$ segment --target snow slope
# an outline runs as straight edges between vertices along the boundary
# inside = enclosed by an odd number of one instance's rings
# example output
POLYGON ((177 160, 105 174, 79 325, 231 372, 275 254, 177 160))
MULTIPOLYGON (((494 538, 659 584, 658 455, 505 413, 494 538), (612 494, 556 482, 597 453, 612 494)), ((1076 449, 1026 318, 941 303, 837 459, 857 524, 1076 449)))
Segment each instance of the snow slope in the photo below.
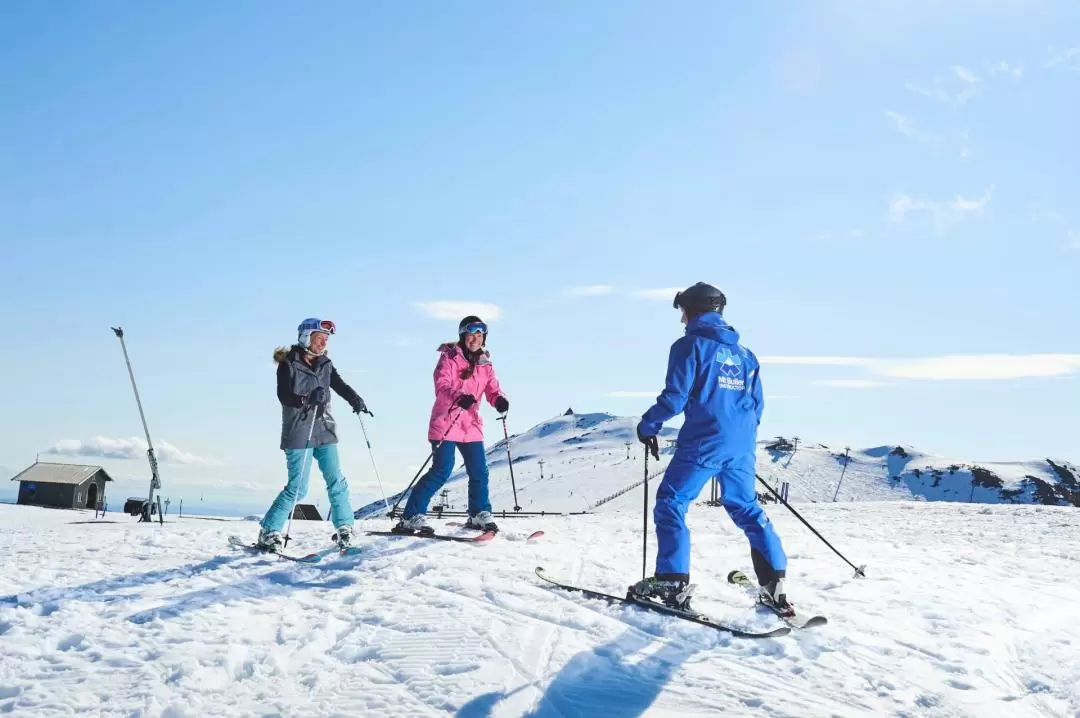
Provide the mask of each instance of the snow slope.
POLYGON ((1066 461, 1042 460, 1007 462, 975 462, 926 454, 907 446, 884 446, 848 450, 817 444, 805 444, 780 438, 759 443, 759 474, 774 485, 785 481, 790 484, 789 497, 790 502, 807 501, 915 500, 956 501, 983 503, 1044 503, 1067 505, 1069 492, 1080 492, 1080 469, 1066 461))
MULTIPOLYGON (((560 415, 533 427, 523 434, 510 436, 510 453, 513 459, 513 482, 511 482, 506 443, 502 438, 488 445, 489 487, 493 511, 513 511, 515 485, 519 505, 523 511, 582 512, 591 510, 598 502, 644 478, 643 448, 636 438, 634 417, 619 417, 604 413, 560 415)), ((467 507, 467 476, 459 455, 457 468, 446 484, 448 511, 464 511, 467 507)), ((374 517, 386 514, 385 504, 380 500, 355 511, 357 517, 374 517)), ((650 474, 654 474, 666 467, 673 449, 663 441, 660 461, 650 464, 650 474)), ((489 436, 501 435, 502 427, 496 422, 490 422, 486 429, 489 436)), ((677 431, 666 428, 662 434, 663 439, 674 439, 677 431)), ((439 505, 443 499, 437 494, 431 506, 439 505)), ((387 497, 391 506, 401 493, 387 497)))
MULTIPOLYGON (((758 474, 776 488, 788 481, 790 503, 848 501, 936 500, 984 503, 1035 503, 1067 505, 1070 497, 1080 506, 1080 468, 1065 461, 974 462, 923 454, 910 447, 884 446, 852 450, 846 457, 841 449, 777 438, 758 441, 758 474)), ((514 511, 514 484, 522 511, 570 512, 640 510, 644 463, 643 446, 636 440, 635 427, 639 417, 621 417, 603 413, 560 415, 510 438, 514 483, 510 477, 504 439, 488 445, 491 502, 495 512, 514 511)), ((460 512, 467 508, 467 477, 459 456, 458 466, 445 486, 448 510, 460 512)), ((650 490, 653 495, 674 450, 675 429, 664 428, 660 461, 649 464, 650 490)), ((357 517, 368 518, 385 515, 386 507, 380 500, 356 510, 357 517)), ((431 507, 442 505, 443 498, 437 494, 431 507)), ((496 421, 488 436, 501 431, 496 421)), ((707 500, 710 491, 706 488, 699 500, 707 500)), ((401 493, 388 497, 391 506, 401 493)))
MULTIPOLYGON (((574 581, 619 593, 641 574, 641 515, 630 512, 506 519, 504 533, 486 545, 451 544, 407 537, 358 537, 362 555, 308 566, 228 548, 228 534, 256 535, 254 522, 189 519, 151 526, 114 514, 95 524, 92 513, 0 505, 0 713, 29 718, 74 715, 181 718, 187 716, 606 716, 944 716, 1077 717, 1080 702, 1080 513, 1071 508, 922 502, 807 503, 801 511, 846 556, 869 567, 863 580, 780 506, 769 510, 791 557, 792 597, 801 605, 828 613, 829 626, 776 639, 738 640, 686 622, 547 589, 531 572, 538 565, 574 581), (521 537, 539 527, 548 535, 528 544, 521 537)), ((754 613, 745 594, 723 582, 732 567, 750 571, 745 541, 720 509, 691 508, 698 607, 743 625, 767 625, 776 619, 754 613)), ((328 523, 296 521, 290 549, 304 551, 325 546, 328 523)), ((387 528, 386 518, 358 523, 358 528, 387 528)))

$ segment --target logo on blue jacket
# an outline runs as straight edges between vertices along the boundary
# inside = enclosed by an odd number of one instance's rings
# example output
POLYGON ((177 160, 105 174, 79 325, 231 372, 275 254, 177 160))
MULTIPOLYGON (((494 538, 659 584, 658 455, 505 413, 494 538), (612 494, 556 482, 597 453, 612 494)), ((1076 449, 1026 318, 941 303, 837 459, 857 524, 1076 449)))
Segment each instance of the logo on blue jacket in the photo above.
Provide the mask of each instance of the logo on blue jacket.
POLYGON ((717 352, 716 361, 721 364, 719 371, 718 384, 720 388, 738 391, 745 389, 745 383, 742 375, 741 358, 726 347, 717 352))

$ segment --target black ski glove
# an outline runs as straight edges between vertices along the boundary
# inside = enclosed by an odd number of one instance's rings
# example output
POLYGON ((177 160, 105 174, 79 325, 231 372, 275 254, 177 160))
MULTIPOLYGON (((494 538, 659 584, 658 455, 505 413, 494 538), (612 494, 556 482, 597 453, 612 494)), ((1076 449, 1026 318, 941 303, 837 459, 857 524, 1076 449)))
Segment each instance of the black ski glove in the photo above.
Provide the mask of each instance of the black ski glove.
POLYGON ((314 388, 308 396, 308 402, 309 404, 318 406, 326 404, 328 399, 327 391, 322 386, 314 388))
POLYGON ((509 403, 507 399, 503 396, 499 396, 494 403, 494 407, 499 414, 504 414, 508 411, 509 407, 509 403))
POLYGON ((373 417, 373 413, 369 410, 366 404, 362 398, 358 396, 357 401, 352 407, 354 412, 359 415, 362 412, 367 414, 373 417))
POLYGON ((645 445, 647 453, 651 453, 656 460, 659 461, 658 444, 658 440, 656 436, 647 437, 642 435, 641 430, 641 424, 639 423, 636 428, 637 437, 640 442, 645 445))
POLYGON ((474 396, 468 395, 462 395, 456 400, 455 404, 465 410, 467 410, 471 407, 477 402, 474 396))

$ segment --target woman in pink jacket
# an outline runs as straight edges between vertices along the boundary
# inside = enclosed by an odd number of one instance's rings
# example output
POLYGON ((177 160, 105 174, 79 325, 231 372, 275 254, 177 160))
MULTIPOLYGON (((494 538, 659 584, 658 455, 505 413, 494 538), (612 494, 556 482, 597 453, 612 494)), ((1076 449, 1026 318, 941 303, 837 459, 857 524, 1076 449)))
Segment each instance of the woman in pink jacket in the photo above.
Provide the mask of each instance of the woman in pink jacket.
POLYGON ((510 402, 503 396, 486 348, 487 325, 475 316, 467 316, 459 323, 459 342, 442 344, 439 348, 439 359, 434 372, 435 398, 429 423, 428 438, 432 446, 433 460, 431 468, 414 486, 405 507, 402 520, 393 528, 395 532, 429 534, 435 532, 426 522, 426 511, 432 498, 448 479, 454 467, 455 447, 462 455, 469 478, 467 526, 488 531, 498 531, 492 517, 488 493, 488 471, 483 440, 483 425, 479 412, 479 400, 484 397, 501 415, 507 412, 510 402))

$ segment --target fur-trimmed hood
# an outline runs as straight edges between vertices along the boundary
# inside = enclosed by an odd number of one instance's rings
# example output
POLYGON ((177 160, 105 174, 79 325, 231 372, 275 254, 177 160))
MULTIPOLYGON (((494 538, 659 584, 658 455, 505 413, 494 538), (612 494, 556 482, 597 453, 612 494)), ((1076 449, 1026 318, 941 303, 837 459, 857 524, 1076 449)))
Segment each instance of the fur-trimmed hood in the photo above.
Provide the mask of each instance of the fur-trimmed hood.
MULTIPOLYGON (((299 359, 307 352, 299 343, 288 347, 282 346, 277 347, 273 352, 273 361, 278 364, 283 362, 292 355, 299 359)), ((329 358, 329 353, 327 352, 316 358, 329 358)))
MULTIPOLYGON (((465 353, 457 342, 446 342, 438 346, 437 351, 442 354, 444 354, 451 358, 455 357, 459 354, 466 358, 465 353)), ((481 351, 475 365, 487 365, 491 364, 490 353, 486 348, 481 351)))

